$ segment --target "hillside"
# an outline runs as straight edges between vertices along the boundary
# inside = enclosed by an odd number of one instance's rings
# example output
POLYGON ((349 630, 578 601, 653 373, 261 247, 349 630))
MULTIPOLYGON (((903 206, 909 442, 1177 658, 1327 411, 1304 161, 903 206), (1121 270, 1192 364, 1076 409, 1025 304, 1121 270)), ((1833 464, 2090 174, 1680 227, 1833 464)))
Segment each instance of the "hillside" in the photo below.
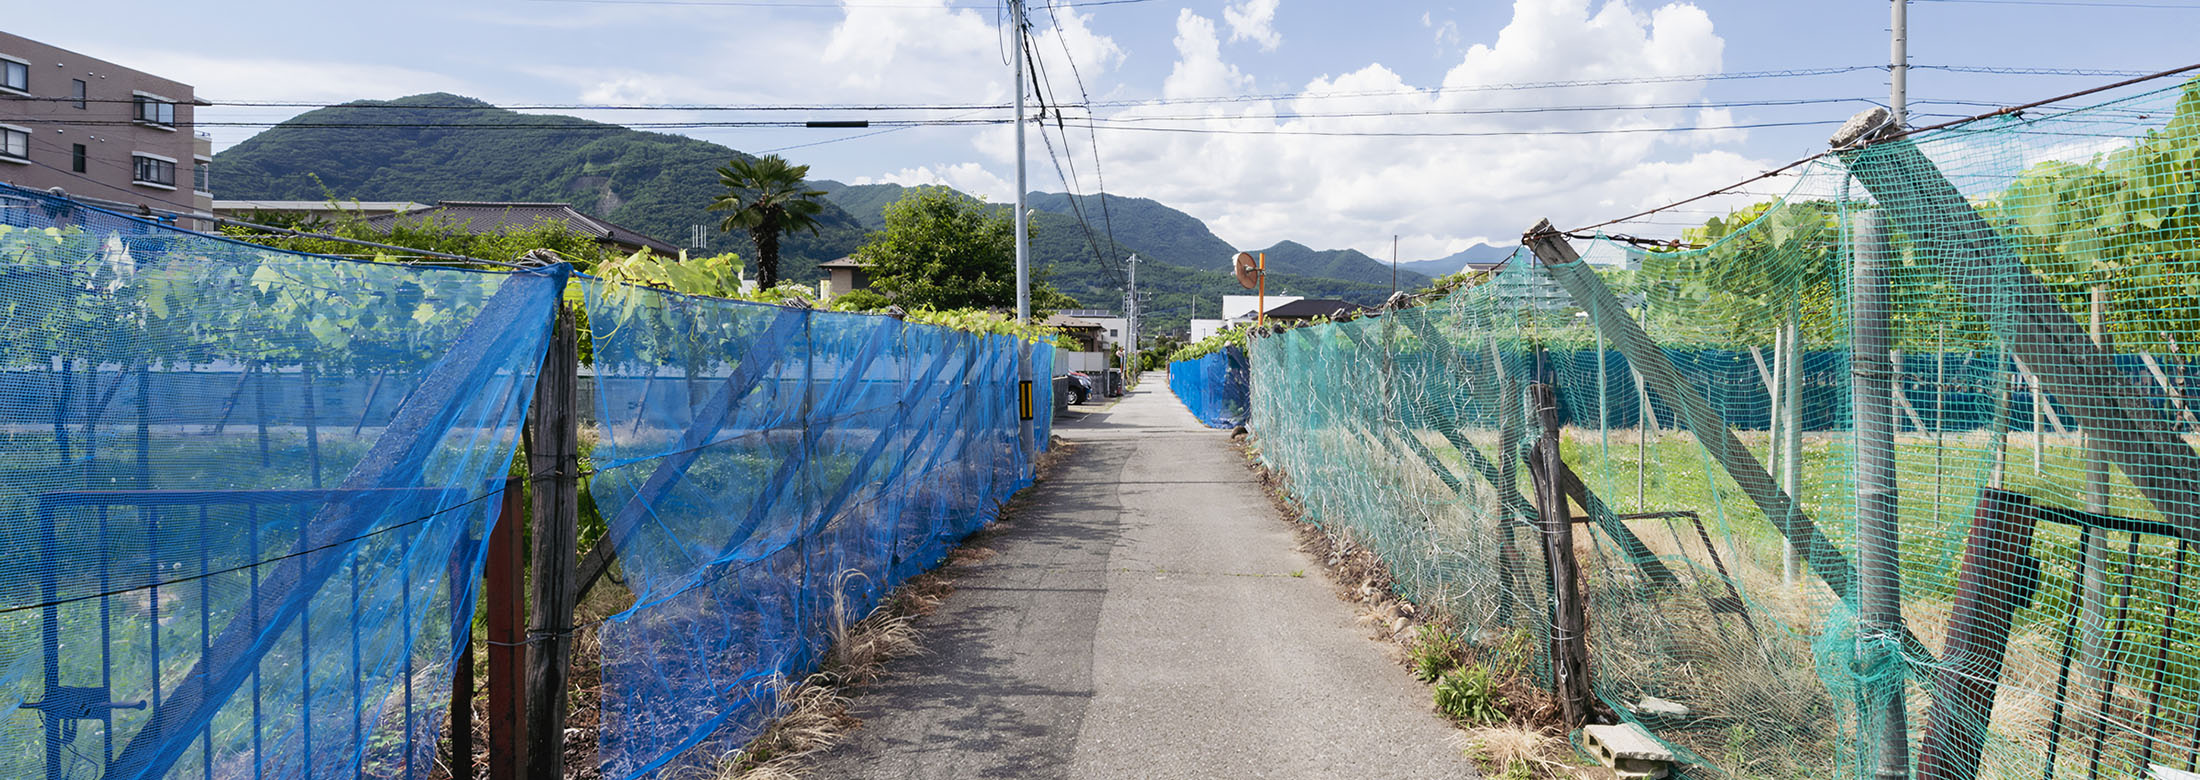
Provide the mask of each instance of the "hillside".
MULTIPOLYGON (((1392 283, 1392 269, 1387 262, 1378 261, 1356 250, 1315 250, 1292 241, 1285 241, 1256 252, 1265 253, 1265 266, 1270 273, 1331 278, 1381 286, 1387 293, 1392 283)), ((1402 268, 1396 272, 1396 289, 1410 291, 1428 285, 1430 277, 1402 268)))
POLYGON ((1466 249, 1438 259, 1400 263, 1401 270, 1410 270, 1432 277, 1444 276, 1461 272, 1470 263, 1494 263, 1502 261, 1511 256, 1516 248, 1476 243, 1466 249))
MULTIPOLYGON (((706 225, 704 252, 754 253, 744 233, 718 233, 719 215, 704 208, 719 192, 715 168, 744 153, 712 142, 561 116, 517 113, 463 96, 435 92, 386 101, 361 101, 305 113, 219 153, 214 163, 222 199, 307 200, 476 200, 557 201, 663 240, 685 245, 692 225, 706 225)), ((1109 243, 1097 195, 1080 200, 1095 228, 1089 237, 1073 215, 1068 195, 1034 193, 1034 272, 1090 307, 1116 309, 1122 305, 1122 285, 1094 254, 1116 261, 1136 252, 1151 325, 1158 330, 1181 330, 1192 315, 1215 316, 1219 295, 1240 290, 1226 270, 1233 249, 1190 215, 1151 200, 1108 196, 1105 205, 1116 243, 1109 243)), ((820 278, 814 264, 847 255, 881 224, 883 208, 906 192, 899 184, 854 185, 817 179, 828 200, 818 235, 796 232, 784 240, 782 276, 806 282, 820 278)), ((1273 290, 1378 303, 1388 294, 1389 269, 1356 252, 1320 252, 1288 243, 1271 256, 1273 290)), ((1401 276, 1401 285, 1418 286, 1422 278, 1401 276)))
MULTIPOLYGON (((466 200, 557 201, 654 237, 685 246, 692 225, 706 225, 704 253, 735 252, 751 258, 754 250, 743 233, 718 233, 719 215, 704 208, 719 191, 714 169, 743 153, 715 143, 560 116, 526 114, 494 108, 473 98, 437 93, 383 101, 365 101, 312 111, 258 134, 215 156, 223 199, 251 199, 466 200)), ((867 229, 839 208, 827 208, 818 235, 794 233, 784 243, 782 273, 792 279, 813 280, 820 276, 813 264, 845 255, 860 243, 867 229)))

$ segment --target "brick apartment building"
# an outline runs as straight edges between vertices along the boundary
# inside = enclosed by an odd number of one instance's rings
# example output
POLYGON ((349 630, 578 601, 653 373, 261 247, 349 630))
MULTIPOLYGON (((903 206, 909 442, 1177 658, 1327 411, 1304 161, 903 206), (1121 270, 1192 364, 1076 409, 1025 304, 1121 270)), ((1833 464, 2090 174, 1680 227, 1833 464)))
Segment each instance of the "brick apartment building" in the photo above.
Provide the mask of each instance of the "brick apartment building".
POLYGON ((0 31, 0 181, 40 191, 60 187, 74 198, 205 214, 213 207, 209 174, 212 139, 193 130, 195 99, 192 86, 0 31))

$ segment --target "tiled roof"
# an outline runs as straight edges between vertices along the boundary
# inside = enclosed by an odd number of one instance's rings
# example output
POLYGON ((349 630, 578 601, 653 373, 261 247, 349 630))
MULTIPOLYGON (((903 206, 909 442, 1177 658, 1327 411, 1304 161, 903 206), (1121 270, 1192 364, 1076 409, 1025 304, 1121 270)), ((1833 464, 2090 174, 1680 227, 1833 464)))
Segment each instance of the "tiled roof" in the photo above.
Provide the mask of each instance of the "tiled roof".
POLYGON ((1309 298, 1282 304, 1268 310, 1265 316, 1281 318, 1310 318, 1320 316, 1336 316, 1341 313, 1348 314, 1360 312, 1367 308, 1344 300, 1309 298))
POLYGON ((460 225, 475 233, 493 233, 534 228, 548 222, 560 223, 576 233, 624 247, 643 247, 672 256, 680 251, 678 247, 604 220, 587 216, 573 209, 570 204, 549 202, 439 201, 435 206, 401 213, 371 217, 365 221, 371 227, 381 227, 432 220, 445 224, 460 225))

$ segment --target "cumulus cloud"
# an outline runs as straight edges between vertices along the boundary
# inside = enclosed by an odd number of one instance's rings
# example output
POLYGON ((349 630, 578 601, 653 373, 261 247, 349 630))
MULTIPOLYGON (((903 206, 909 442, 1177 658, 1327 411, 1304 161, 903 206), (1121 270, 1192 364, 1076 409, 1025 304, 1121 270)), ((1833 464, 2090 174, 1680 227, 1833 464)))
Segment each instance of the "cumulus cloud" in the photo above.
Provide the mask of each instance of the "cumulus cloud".
POLYGON ((962 163, 938 168, 923 166, 904 169, 876 177, 858 177, 852 180, 852 184, 895 184, 907 187, 944 184, 966 193, 981 196, 994 201, 1010 200, 1015 192, 1011 183, 976 163, 962 163))
POLYGON ((1281 44, 1281 36, 1272 26, 1281 0, 1241 0, 1227 4, 1223 11, 1223 17, 1231 30, 1231 41, 1250 40, 1255 42, 1265 51, 1273 51, 1281 44))
MULTIPOLYGON (((1406 257, 1435 257, 1463 246, 1464 236, 1509 241, 1544 216, 1563 226, 1583 224, 1708 189, 1770 166, 1704 145, 1738 141, 1740 130, 1699 135, 1655 130, 1730 123, 1731 117, 1719 110, 1492 114, 1491 110, 1557 104, 1690 104, 1703 100, 1702 82, 1641 83, 1554 91, 1498 88, 1519 83, 1694 74, 1720 71, 1724 45, 1704 11, 1684 2, 1644 9, 1624 1, 1516 0, 1513 18, 1493 39, 1471 45, 1437 83, 1412 83, 1381 63, 1311 80, 1289 98, 1251 102, 1141 106, 1100 119, 1110 191, 1160 200, 1204 219, 1225 239, 1249 248, 1289 239, 1324 247, 1349 246, 1387 257, 1389 237, 1399 234, 1406 257)), ((1162 88, 1167 97, 1243 94, 1251 80, 1221 56, 1213 22, 1186 10, 1177 20, 1176 64, 1162 88)))

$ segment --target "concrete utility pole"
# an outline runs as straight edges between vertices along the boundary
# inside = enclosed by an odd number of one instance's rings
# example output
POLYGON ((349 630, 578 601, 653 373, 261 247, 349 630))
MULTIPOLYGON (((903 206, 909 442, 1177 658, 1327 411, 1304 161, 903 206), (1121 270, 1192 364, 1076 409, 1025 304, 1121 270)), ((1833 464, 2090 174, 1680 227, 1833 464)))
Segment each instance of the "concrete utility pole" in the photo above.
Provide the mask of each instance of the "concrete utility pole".
POLYGON ((1906 94, 1907 54, 1906 8, 1908 0, 1892 0, 1890 73, 1891 79, 1890 111, 1893 124, 1898 127, 1907 127, 1906 94))
POLYGON ((1028 253, 1028 246, 1025 117, 1025 50, 1022 43, 1025 25, 1023 0, 1010 0, 1010 18, 1015 32, 1010 46, 1015 50, 1015 173, 1016 185, 1014 213, 1014 232, 1016 263, 1016 286, 1017 318, 1019 322, 1029 322, 1031 318, 1028 253))
POLYGON ((1127 258, 1128 274, 1128 303, 1126 307, 1127 329, 1130 359, 1134 359, 1139 348, 1140 315, 1136 274, 1136 269, 1139 259, 1134 253, 1127 258))

